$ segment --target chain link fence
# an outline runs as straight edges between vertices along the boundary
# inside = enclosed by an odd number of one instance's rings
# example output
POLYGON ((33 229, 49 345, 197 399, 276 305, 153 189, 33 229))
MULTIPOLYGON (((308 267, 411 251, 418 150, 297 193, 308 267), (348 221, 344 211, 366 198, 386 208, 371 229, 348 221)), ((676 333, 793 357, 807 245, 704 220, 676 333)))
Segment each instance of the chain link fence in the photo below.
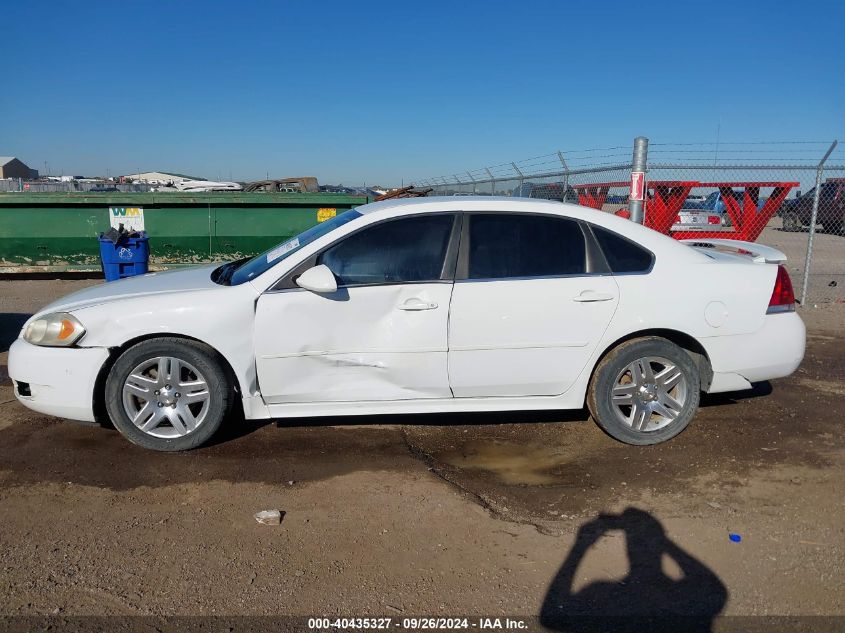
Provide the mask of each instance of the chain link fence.
MULTIPOLYGON (((782 250, 788 257, 787 266, 798 296, 808 303, 845 302, 845 152, 831 141, 808 142, 717 143, 651 143, 648 149, 645 225, 679 239, 719 238, 758 241, 782 250), (811 232, 814 207, 817 220, 811 232)), ((605 211, 627 214, 632 164, 632 145, 568 152, 559 151, 539 157, 414 182, 418 186, 431 187, 435 196, 489 195, 536 198, 577 203, 605 211)))
POLYGON ((47 182, 41 182, 23 181, 19 179, 0 179, 0 192, 46 193, 77 192, 87 192, 113 188, 119 192, 147 192, 153 189, 153 185, 145 183, 119 183, 107 182, 67 181, 59 182, 55 181, 47 182))

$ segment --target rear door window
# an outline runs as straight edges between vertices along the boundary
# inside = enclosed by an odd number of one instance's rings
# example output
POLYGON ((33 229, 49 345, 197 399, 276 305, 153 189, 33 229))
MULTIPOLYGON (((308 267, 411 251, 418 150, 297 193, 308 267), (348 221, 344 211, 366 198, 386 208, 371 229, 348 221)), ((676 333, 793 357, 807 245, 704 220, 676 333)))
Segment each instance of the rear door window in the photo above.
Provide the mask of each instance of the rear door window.
POLYGON ((574 220, 552 216, 517 214, 470 214, 468 279, 496 279, 576 275, 585 274, 585 242, 581 226, 574 220))

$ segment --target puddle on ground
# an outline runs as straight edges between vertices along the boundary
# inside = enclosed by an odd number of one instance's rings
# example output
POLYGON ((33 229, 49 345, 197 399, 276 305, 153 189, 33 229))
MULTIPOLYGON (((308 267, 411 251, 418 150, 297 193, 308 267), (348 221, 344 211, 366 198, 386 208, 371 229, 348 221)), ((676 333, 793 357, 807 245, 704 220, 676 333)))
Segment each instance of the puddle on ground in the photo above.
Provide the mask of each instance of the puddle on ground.
POLYGON ((573 460, 572 455, 567 455, 564 449, 542 445, 518 444, 499 441, 469 441, 456 450, 435 455, 437 460, 458 468, 489 471, 505 485, 525 485, 538 486, 560 484, 576 480, 581 476, 581 469, 568 468, 573 460))

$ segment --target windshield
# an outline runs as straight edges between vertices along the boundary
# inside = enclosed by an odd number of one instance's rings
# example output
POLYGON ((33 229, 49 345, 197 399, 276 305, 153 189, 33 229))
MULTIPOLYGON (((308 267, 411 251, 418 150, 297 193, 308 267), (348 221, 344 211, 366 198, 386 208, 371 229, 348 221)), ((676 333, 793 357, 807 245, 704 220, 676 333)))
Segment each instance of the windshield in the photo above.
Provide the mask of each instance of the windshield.
POLYGON ((361 216, 359 212, 354 210, 350 210, 314 226, 294 237, 271 248, 263 253, 252 258, 228 263, 215 270, 212 280, 224 285, 238 285, 251 280, 262 274, 281 261, 302 248, 339 227, 361 216))

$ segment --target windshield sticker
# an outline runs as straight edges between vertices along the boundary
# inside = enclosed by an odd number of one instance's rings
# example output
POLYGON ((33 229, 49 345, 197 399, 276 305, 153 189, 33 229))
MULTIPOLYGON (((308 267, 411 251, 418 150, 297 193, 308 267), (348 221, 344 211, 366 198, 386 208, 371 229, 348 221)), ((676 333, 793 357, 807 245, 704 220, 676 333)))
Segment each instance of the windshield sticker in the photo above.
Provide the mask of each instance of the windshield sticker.
POLYGON ((278 259, 290 251, 298 247, 300 243, 298 238, 293 238, 274 249, 267 254, 267 264, 271 263, 278 259))

